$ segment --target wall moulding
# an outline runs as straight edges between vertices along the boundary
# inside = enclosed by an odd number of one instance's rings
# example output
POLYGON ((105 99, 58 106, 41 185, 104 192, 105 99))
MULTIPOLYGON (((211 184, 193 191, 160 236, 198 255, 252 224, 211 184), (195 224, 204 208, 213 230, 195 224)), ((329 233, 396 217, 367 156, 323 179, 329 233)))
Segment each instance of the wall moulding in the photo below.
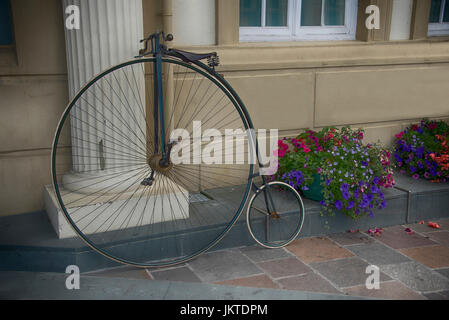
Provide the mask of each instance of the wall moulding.
POLYGON ((400 41, 378 42, 344 41, 340 43, 279 43, 275 44, 261 43, 248 45, 242 44, 235 46, 216 46, 182 47, 182 49, 194 51, 218 51, 221 63, 219 71, 241 71, 279 69, 312 68, 391 65, 438 63, 449 63, 449 42, 444 39, 433 40, 413 41, 406 42, 400 41))

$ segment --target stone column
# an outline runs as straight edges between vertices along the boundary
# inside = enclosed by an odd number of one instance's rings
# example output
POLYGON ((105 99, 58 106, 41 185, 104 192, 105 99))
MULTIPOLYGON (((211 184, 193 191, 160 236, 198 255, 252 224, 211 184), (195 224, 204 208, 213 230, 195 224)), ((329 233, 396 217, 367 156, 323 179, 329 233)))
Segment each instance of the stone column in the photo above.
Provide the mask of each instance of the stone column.
MULTIPOLYGON (((65 182, 71 181, 67 185, 75 186, 74 180, 79 179, 83 172, 100 175, 121 166, 120 162, 126 163, 126 159, 120 159, 116 156, 106 156, 112 152, 120 154, 127 154, 133 159, 133 152, 127 145, 133 142, 123 140, 123 136, 132 138, 136 144, 141 145, 143 149, 134 151, 134 157, 143 152, 145 137, 145 120, 143 115, 145 102, 145 88, 143 71, 139 71, 136 82, 132 77, 137 75, 129 75, 133 82, 131 88, 126 73, 117 72, 109 79, 109 83, 105 81, 89 89, 90 96, 86 96, 87 100, 80 100, 71 113, 71 125, 73 173, 64 177, 65 182), (123 101, 130 103, 129 110, 118 110, 123 107, 123 101), (139 99, 132 98, 138 88, 141 93, 139 99), (117 132, 124 133, 119 136, 117 132)), ((143 39, 143 17, 142 0, 63 0, 63 9, 70 5, 75 5, 79 7, 81 21, 79 30, 71 30, 65 29, 69 92, 70 99, 94 76, 112 66, 131 59, 138 55, 140 47, 139 40, 143 39)), ((78 184, 76 188, 81 189, 78 184)), ((132 72, 129 66, 128 71, 132 72)))
MULTIPOLYGON (((168 179, 156 174, 156 179, 152 187, 155 191, 150 193, 141 184, 140 176, 144 177, 150 170, 147 164, 145 70, 141 63, 113 72, 85 91, 70 114, 70 121, 67 125, 71 135, 73 169, 62 177, 62 194, 69 214, 76 211, 75 222, 84 234, 98 233, 143 225, 143 221, 155 223, 167 220, 167 209, 171 208, 169 220, 189 218, 188 192, 168 179), (145 220, 142 214, 153 215, 145 220), (108 220, 111 214, 117 216, 108 220), (101 196, 95 195, 99 190, 101 196)), ((68 71, 69 94, 71 99, 76 96, 77 92, 95 75, 116 64, 130 60, 139 54, 140 41, 143 37, 143 19, 142 0, 63 0, 63 9, 70 5, 79 6, 81 19, 80 30, 65 30, 68 71)), ((46 208, 50 219, 57 233, 60 238, 73 237, 74 233, 64 219, 53 192, 47 187, 44 193, 46 208)))

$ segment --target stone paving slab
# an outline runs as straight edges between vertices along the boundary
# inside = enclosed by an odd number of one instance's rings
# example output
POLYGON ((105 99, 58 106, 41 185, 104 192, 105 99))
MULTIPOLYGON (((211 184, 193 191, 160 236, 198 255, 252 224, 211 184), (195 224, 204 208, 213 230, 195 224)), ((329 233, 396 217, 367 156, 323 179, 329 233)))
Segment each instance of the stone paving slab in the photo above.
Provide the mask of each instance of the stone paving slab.
POLYGON ((431 240, 443 245, 448 246, 449 246, 449 231, 437 231, 439 232, 434 232, 426 234, 431 240))
POLYGON ((214 282, 226 280, 230 280, 240 278, 261 274, 264 272, 253 263, 244 255, 240 251, 235 249, 219 251, 204 254, 193 260, 187 263, 190 267, 203 282, 214 282))
POLYGON ((281 259, 273 261, 260 262, 257 265, 274 279, 304 274, 312 271, 310 268, 296 258, 289 258, 285 259, 281 259))
POLYGON ((430 300, 449 300, 449 292, 447 289, 446 291, 442 291, 438 292, 424 294, 425 297, 430 300))
POLYGON ((404 254, 413 259, 431 268, 440 268, 449 267, 449 247, 440 245, 433 246, 414 248, 405 249, 399 250, 404 254))
POLYGON ((335 286, 321 276, 313 272, 308 273, 300 276, 286 278, 278 280, 277 281, 283 289, 292 290, 305 291, 310 292, 333 293, 343 293, 334 287, 335 286))
POLYGON ((449 280, 438 273, 414 261, 397 264, 393 264, 382 266, 380 266, 380 270, 395 279, 400 281, 413 290, 420 292, 432 292, 446 290, 449 288, 449 280))
MULTIPOLYGON (((369 264, 357 257, 348 258, 324 262, 312 263, 311 266, 327 279, 339 287, 342 288, 365 284, 368 276, 366 270, 369 264)), ((380 281, 392 280, 390 277, 381 272, 380 277, 380 281)))
POLYGON ((268 250, 258 245, 252 246, 241 248, 240 251, 252 261, 258 263, 256 262, 261 262, 278 259, 287 258, 292 256, 292 254, 288 252, 283 248, 276 249, 272 249, 268 250))
POLYGON ((351 252, 344 248, 339 246, 327 238, 316 237, 314 238, 306 238, 297 240, 292 243, 286 248, 304 262, 309 263, 318 262, 337 259, 349 257, 354 256, 351 252))
POLYGON ((378 242, 374 242, 372 243, 364 244, 347 246, 346 248, 351 251, 356 255, 369 263, 379 266, 385 264, 395 264, 410 261, 410 259, 404 255, 378 242))
POLYGON ((280 289, 280 286, 272 280, 266 275, 259 275, 255 276, 250 277, 223 281, 215 282, 215 284, 234 286, 241 287, 265 288, 269 288, 280 289))
POLYGON ((137 279, 150 280, 152 279, 145 269, 133 267, 126 266, 124 267, 120 267, 107 270, 92 272, 84 274, 86 276, 91 276, 95 277, 102 276, 100 277, 118 278, 137 279))
POLYGON ((344 233, 340 233, 329 235, 328 238, 332 240, 338 244, 342 246, 344 246, 358 244, 372 243, 374 240, 370 237, 360 232, 346 232, 344 233))
POLYGON ((441 227, 441 221, 438 222, 441 228, 440 229, 436 229, 428 226, 428 221, 424 221, 426 222, 423 224, 421 224, 417 223, 404 225, 405 228, 410 228, 414 231, 420 233, 424 235, 428 235, 428 233, 431 233, 441 231, 447 231, 445 228, 441 227))
POLYGON ((449 268, 443 268, 441 269, 435 269, 435 271, 436 271, 442 275, 449 279, 449 268))
POLYGON ((193 272, 186 266, 166 270, 154 271, 149 271, 149 273, 153 279, 158 280, 178 281, 194 283, 195 282, 201 282, 201 279, 193 272))
POLYGON ((373 298, 393 300, 426 300, 426 297, 410 289, 400 282, 398 281, 390 281, 386 282, 381 282, 378 289, 367 289, 365 285, 362 285, 343 289, 344 292, 350 295, 359 296, 364 296, 373 298))
POLYGON ((425 237, 420 235, 416 233, 410 234, 406 232, 404 226, 395 226, 393 227, 385 228, 382 234, 378 239, 378 240, 395 249, 399 249, 416 247, 436 244, 436 242, 430 240, 425 237))

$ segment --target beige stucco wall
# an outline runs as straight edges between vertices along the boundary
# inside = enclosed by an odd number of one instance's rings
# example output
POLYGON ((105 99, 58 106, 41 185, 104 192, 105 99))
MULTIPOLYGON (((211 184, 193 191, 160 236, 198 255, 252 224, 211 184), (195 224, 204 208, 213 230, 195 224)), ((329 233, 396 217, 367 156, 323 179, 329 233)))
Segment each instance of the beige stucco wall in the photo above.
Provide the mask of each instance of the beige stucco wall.
MULTIPOLYGON (((393 135, 409 123, 422 117, 449 118, 449 41, 417 41, 368 43, 359 41, 326 43, 226 44, 217 46, 186 48, 198 51, 219 51, 222 65, 220 70, 235 88, 246 104, 256 128, 278 128, 282 136, 294 135, 304 128, 319 128, 323 126, 349 124, 353 126, 366 128, 368 141, 380 139, 387 143, 391 142, 393 135)), ((43 210, 43 185, 50 183, 50 157, 52 137, 60 115, 67 103, 67 82, 62 8, 59 0, 13 0, 16 43, 17 63, 0 63, 0 216, 43 210)), ((162 29, 162 0, 144 0, 144 29, 146 34, 162 29)), ((217 38, 227 32, 218 28, 217 38)))
POLYGON ((40 210, 43 208, 43 185, 50 183, 50 147, 56 125, 60 115, 67 102, 67 83, 62 8, 59 0, 11 0, 15 33, 16 46, 13 51, 15 56, 13 61, 0 56, 3 61, 0 65, 0 216, 40 210))
MULTIPOLYGON (((366 141, 375 142, 379 140, 390 145, 396 133, 410 123, 418 121, 425 116, 434 119, 449 119, 449 41, 427 41, 387 42, 369 44, 356 41, 349 43, 336 43, 294 44, 290 43, 266 44, 240 44, 232 47, 226 46, 216 48, 220 52, 222 64, 221 68, 227 80, 234 86, 246 105, 257 128, 279 128, 281 136, 290 136, 296 134, 305 128, 319 129, 325 126, 336 126, 349 125, 366 129, 366 141)), ((213 47, 191 48, 206 51, 213 47)))
MULTIPOLYGON (((60 117, 68 102, 67 73, 64 33, 64 15, 61 0, 11 0, 14 26, 15 46, 12 50, 0 48, 0 216, 43 210, 43 186, 51 183, 50 170, 50 160, 51 146, 55 130, 60 117)), ((143 0, 144 20, 144 30, 162 29, 162 19, 159 14, 162 6, 160 0, 143 0)))

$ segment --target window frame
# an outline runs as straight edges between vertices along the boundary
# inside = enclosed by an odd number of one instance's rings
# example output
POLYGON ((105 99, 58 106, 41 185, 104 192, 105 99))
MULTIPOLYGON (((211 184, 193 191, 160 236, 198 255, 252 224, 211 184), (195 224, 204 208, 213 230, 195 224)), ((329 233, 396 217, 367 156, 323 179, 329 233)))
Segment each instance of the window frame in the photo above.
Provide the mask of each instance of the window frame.
POLYGON ((445 6, 449 6, 449 0, 442 0, 442 4, 440 8, 440 16, 439 21, 441 22, 435 23, 428 22, 428 36, 431 37, 441 36, 445 36, 449 35, 449 22, 443 22, 444 12, 445 6))
POLYGON ((9 20, 10 25, 11 39, 11 43, 7 44, 0 44, 0 47, 3 48, 11 48, 15 47, 15 43, 14 28, 12 12, 12 4, 10 0, 7 0, 9 9, 9 16, 10 22, 9 20))
MULTIPOLYGON (((287 27, 268 27, 264 26, 265 22, 265 14, 266 0, 262 0, 261 21, 263 22, 261 27, 239 27, 239 37, 240 42, 257 42, 280 41, 316 41, 339 40, 356 40, 357 14, 358 0, 345 0, 345 26, 301 26, 301 14, 302 0, 288 0, 287 27)), ((323 25, 323 18, 324 6, 322 9, 322 17, 321 21, 323 25)))
POLYGON ((11 0, 7 0, 9 1, 9 12, 10 16, 11 32, 12 42, 9 44, 0 44, 0 67, 1 69, 5 68, 16 67, 19 65, 19 61, 17 53, 16 42, 16 34, 14 24, 13 8, 14 4, 11 0))

